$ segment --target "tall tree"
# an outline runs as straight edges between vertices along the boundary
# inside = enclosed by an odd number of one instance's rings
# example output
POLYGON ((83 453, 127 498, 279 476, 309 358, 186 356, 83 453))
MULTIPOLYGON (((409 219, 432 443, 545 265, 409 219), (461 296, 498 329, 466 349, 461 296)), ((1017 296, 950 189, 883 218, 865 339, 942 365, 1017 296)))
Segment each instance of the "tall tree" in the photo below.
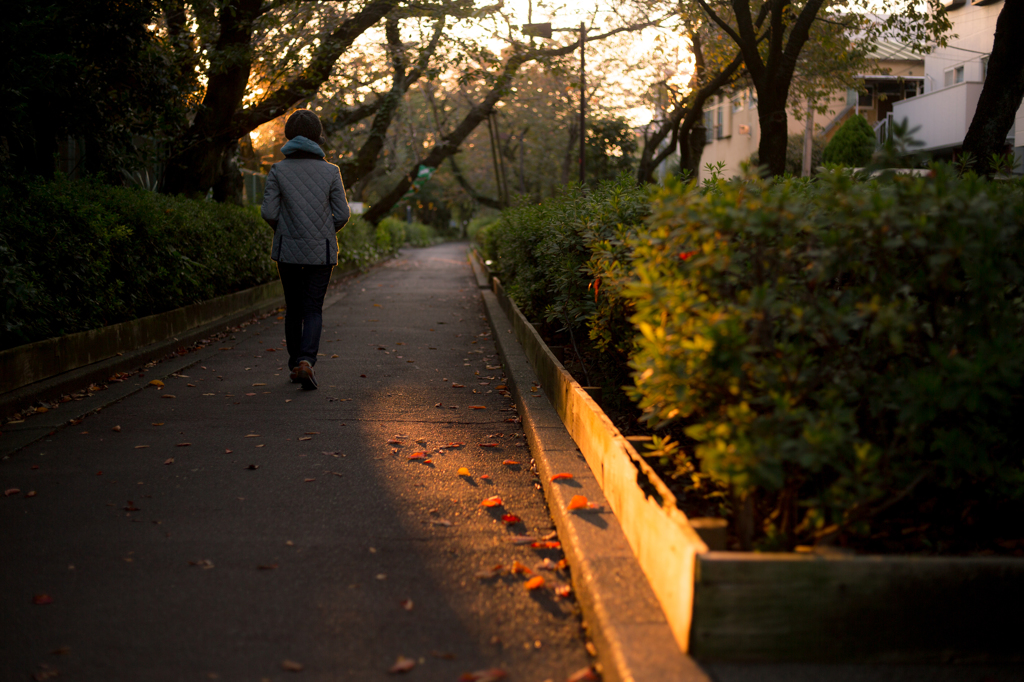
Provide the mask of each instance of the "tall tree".
POLYGON ((988 71, 974 116, 963 144, 963 150, 974 155, 977 172, 990 176, 993 171, 991 157, 1005 148, 1005 141, 1024 98, 1024 50, 1011 46, 1024 23, 1024 0, 1006 0, 997 20, 992 51, 988 65, 988 71))
POLYGON ((758 96, 758 115, 761 133, 758 153, 761 161, 773 175, 781 175, 785 169, 788 126, 787 104, 802 52, 812 36, 816 23, 840 27, 846 33, 857 32, 860 42, 868 44, 882 36, 896 37, 912 46, 922 49, 932 41, 944 44, 943 35, 950 27, 944 6, 939 0, 928 0, 929 11, 923 11, 913 2, 896 3, 886 9, 892 13, 884 17, 873 17, 869 14, 870 2, 866 0, 712 0, 696 0, 706 15, 736 44, 743 56, 748 74, 758 96))

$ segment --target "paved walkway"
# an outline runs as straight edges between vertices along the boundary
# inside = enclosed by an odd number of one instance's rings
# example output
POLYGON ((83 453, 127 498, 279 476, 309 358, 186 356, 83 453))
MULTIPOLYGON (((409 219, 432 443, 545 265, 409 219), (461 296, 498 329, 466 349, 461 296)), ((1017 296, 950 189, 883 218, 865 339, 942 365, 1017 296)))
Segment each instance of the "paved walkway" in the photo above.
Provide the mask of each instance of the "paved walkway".
MULTIPOLYGON (((307 393, 288 383, 282 321, 273 316, 238 331, 219 349, 200 350, 193 366, 52 435, 0 462, 0 486, 37 492, 0 498, 0 678, 94 680, 390 680, 389 669, 403 656, 410 680, 456 680, 465 672, 501 667, 514 681, 562 680, 589 663, 577 606, 554 590, 569 583, 565 571, 546 570, 562 553, 512 542, 515 535, 547 536, 553 529, 511 401, 501 393, 501 370, 462 245, 404 251, 400 258, 346 284, 329 300, 318 372, 321 390, 307 393), (535 571, 530 575, 488 571, 515 561, 535 571), (543 575, 546 587, 528 592, 526 580, 543 575), (481 500, 500 495, 503 506, 481 507, 481 500), (521 517, 519 524, 502 523, 504 513, 521 517)), ((162 376, 160 364, 143 381, 162 376)))

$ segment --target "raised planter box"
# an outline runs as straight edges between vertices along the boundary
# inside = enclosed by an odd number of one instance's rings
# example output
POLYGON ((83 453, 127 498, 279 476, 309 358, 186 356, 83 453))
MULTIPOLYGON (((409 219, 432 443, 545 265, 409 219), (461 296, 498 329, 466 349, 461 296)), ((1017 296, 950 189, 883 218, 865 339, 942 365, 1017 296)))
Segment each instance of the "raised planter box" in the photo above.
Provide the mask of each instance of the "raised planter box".
MULTIPOLYGON (((662 607, 680 648, 702 661, 786 661, 919 663, 959 660, 1024 661, 1024 560, 1000 558, 933 558, 897 556, 856 556, 712 551, 677 506, 670 491, 580 385, 569 374, 503 290, 499 279, 491 277, 492 286, 546 393, 594 473, 662 607)), ((490 277, 479 261, 473 268, 490 277)))

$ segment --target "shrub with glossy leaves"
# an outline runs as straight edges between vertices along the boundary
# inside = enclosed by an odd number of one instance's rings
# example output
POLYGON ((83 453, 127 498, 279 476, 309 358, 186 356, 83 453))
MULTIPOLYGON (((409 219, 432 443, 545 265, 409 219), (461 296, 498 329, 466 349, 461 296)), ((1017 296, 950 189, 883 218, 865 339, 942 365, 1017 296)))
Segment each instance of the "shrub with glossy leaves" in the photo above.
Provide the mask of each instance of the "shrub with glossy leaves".
POLYGON ((827 164, 836 164, 845 166, 862 167, 868 164, 876 147, 876 141, 874 132, 865 118, 859 115, 854 115, 843 124, 825 147, 822 156, 822 161, 827 164))
POLYGON ((633 240, 636 281, 629 289, 641 338, 633 360, 636 399, 652 425, 682 424, 703 470, 738 493, 760 496, 765 530, 790 545, 841 533, 865 537, 878 514, 925 484, 938 493, 973 488, 995 497, 1018 498, 1024 493, 1024 249, 1024 200, 1020 184, 990 183, 972 176, 960 181, 950 169, 938 167, 934 177, 891 177, 861 183, 839 172, 824 173, 815 181, 746 179, 720 183, 712 193, 675 185, 657 194, 648 227, 633 240))

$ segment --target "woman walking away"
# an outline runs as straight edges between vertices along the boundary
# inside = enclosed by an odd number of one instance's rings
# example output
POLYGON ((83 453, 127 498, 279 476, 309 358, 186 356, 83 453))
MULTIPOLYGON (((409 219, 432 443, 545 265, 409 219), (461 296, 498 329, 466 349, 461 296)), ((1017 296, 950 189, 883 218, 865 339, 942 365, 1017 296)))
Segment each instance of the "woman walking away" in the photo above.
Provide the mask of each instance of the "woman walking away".
POLYGON ((300 108, 286 121, 285 134, 289 141, 281 148, 286 159, 273 165, 268 174, 261 210, 263 218, 275 230, 272 257, 278 264, 286 302, 285 330, 291 380, 310 390, 318 388, 313 368, 316 363, 322 328, 322 307, 333 267, 338 262, 338 245, 336 234, 349 219, 350 211, 338 167, 326 161, 320 145, 326 144, 318 115, 300 108))

